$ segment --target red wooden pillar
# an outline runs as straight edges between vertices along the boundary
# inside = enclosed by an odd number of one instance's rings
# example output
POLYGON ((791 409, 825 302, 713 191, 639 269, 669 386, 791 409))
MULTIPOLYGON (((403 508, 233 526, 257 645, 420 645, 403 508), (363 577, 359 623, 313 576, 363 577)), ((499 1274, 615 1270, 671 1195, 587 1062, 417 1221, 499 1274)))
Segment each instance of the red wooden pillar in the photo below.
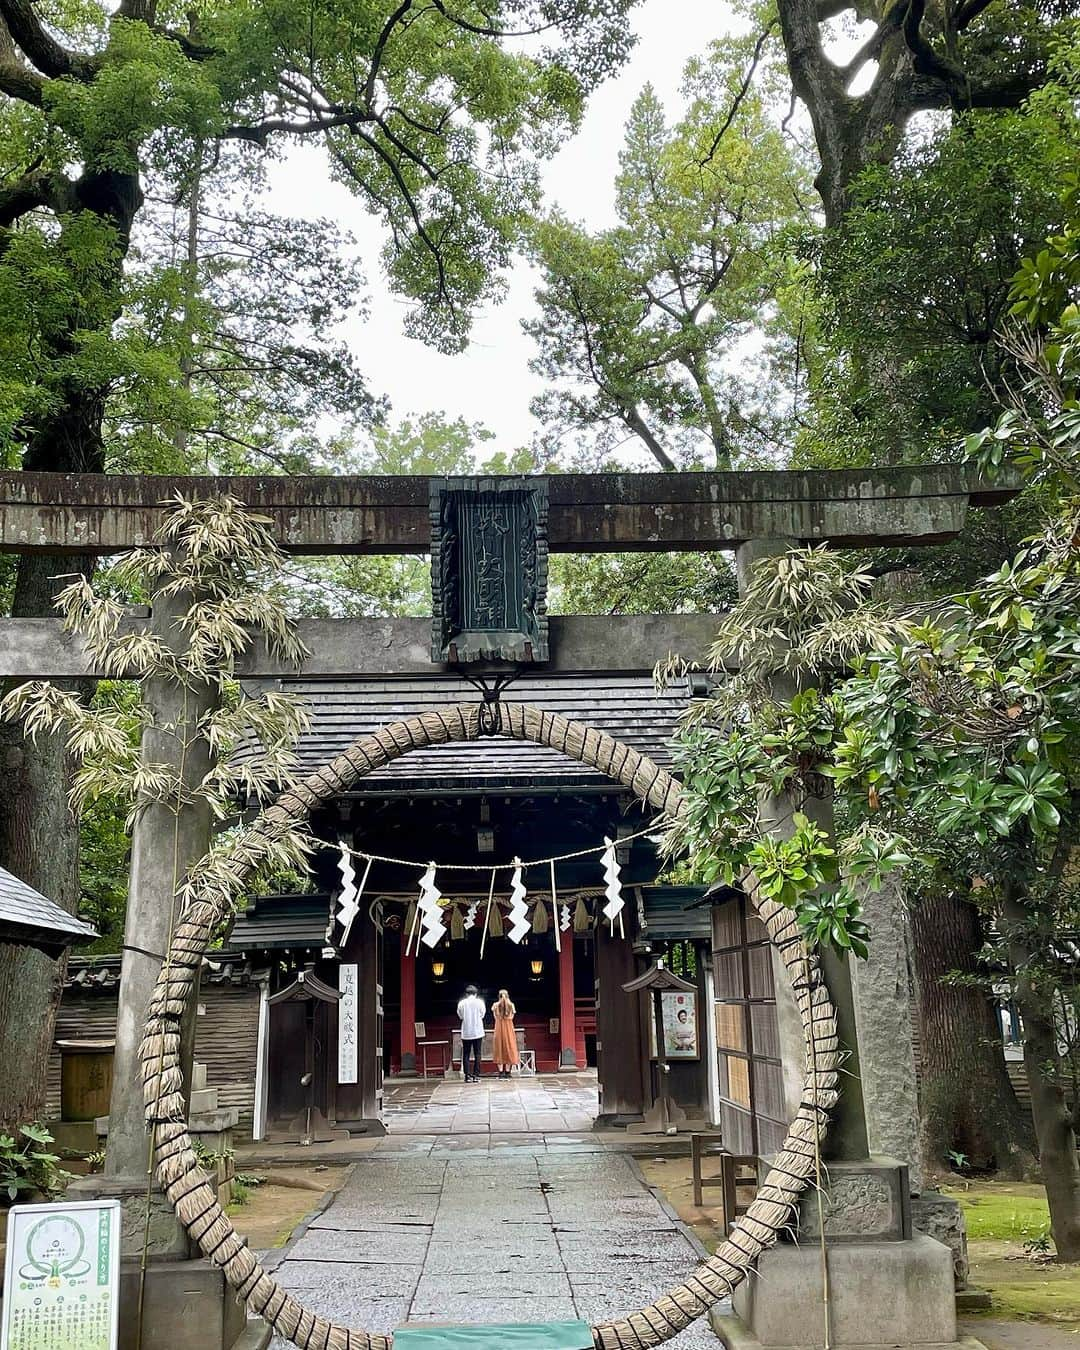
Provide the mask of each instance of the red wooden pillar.
POLYGON ((404 1075, 414 1075, 416 1071, 416 959, 414 954, 406 955, 403 945, 401 957, 400 980, 400 1072, 404 1075))
POLYGON ((577 1060, 574 981, 574 949, 573 932, 561 933, 561 949, 559 955, 560 1027, 560 1047, 559 1070, 574 1070, 581 1067, 577 1060))

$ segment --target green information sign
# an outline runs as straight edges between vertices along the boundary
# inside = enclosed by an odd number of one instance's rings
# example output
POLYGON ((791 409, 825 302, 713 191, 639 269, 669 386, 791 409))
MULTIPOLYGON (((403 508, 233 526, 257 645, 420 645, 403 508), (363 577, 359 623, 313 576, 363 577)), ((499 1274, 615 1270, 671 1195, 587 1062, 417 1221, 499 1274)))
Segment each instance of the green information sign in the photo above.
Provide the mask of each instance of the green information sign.
POLYGON ((13 1206, 9 1213, 0 1350, 113 1350, 117 1347, 120 1237, 120 1204, 117 1200, 13 1206))

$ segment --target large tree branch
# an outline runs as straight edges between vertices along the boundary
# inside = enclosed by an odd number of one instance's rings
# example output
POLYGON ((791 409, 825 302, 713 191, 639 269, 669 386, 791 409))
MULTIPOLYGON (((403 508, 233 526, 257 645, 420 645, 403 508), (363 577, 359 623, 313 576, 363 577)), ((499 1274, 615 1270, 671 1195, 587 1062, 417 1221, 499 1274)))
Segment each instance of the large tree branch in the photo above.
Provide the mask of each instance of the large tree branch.
POLYGON ((627 427, 639 437, 662 468, 667 471, 675 471, 676 465, 642 417, 636 406, 630 403, 623 403, 620 409, 620 415, 627 427))
POLYGON ((875 31, 842 68, 848 82, 869 61, 878 60, 885 40, 892 34, 900 30, 908 8, 908 0, 896 0, 889 8, 875 31))
POLYGON ((379 35, 374 48, 365 87, 365 98, 369 107, 374 105, 378 77, 387 45, 395 29, 412 7, 413 0, 401 0, 400 4, 391 14, 379 35))
POLYGON ((966 89, 967 81, 965 73, 962 68, 936 51, 931 43, 922 32, 922 23, 925 16, 926 0, 907 0, 907 11, 904 17, 903 28, 905 41, 912 56, 916 74, 940 81, 953 96, 960 97, 966 89))
POLYGON ((778 19, 773 18, 759 36, 753 50, 752 57, 739 88, 724 121, 712 140, 709 150, 699 163, 703 169, 712 159, 716 153, 724 136, 734 121, 749 91, 766 43, 775 28, 778 19))
POLYGON ((44 79, 38 72, 30 70, 22 60, 4 20, 0 16, 0 93, 35 106, 41 106, 44 79))
POLYGON ((37 168, 28 172, 9 185, 0 186, 0 229, 10 227, 18 219, 32 211, 45 205, 48 199, 47 190, 49 175, 37 168))
POLYGON ((48 78, 72 77, 85 81, 91 79, 99 64, 99 59, 85 54, 69 51, 51 35, 40 21, 30 0, 0 0, 0 13, 17 47, 35 68, 48 78))

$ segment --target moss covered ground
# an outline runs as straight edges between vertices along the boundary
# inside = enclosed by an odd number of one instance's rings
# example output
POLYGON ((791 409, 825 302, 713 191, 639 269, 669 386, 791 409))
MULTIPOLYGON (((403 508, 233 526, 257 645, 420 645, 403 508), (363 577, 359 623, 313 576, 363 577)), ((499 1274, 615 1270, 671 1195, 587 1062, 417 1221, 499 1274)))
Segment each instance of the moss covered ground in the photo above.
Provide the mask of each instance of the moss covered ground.
POLYGON ((1045 1193, 1039 1185, 980 1181, 948 1189, 964 1207, 968 1233, 972 1285, 990 1290, 994 1306, 989 1316, 1041 1321, 1076 1327, 1080 1341, 1080 1265, 1058 1265, 1039 1251, 1049 1238, 1049 1215, 1045 1193))

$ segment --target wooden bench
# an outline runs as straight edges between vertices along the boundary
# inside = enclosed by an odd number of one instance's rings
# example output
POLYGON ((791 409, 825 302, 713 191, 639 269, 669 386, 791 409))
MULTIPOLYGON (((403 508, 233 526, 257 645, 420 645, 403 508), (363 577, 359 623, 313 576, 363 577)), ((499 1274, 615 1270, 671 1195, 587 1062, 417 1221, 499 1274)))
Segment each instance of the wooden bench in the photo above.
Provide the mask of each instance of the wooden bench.
POLYGON ((693 1202, 699 1208, 704 1207, 704 1189, 720 1187, 724 1230, 725 1234, 729 1233, 737 1217, 747 1212, 750 1204, 739 1202, 739 1190, 751 1187, 756 1191, 760 1183, 760 1159, 753 1155, 735 1155, 725 1148, 720 1134, 693 1133, 691 1139, 693 1202), (712 1176, 703 1176, 702 1166, 704 1158, 718 1158, 720 1165, 719 1173, 712 1176))

